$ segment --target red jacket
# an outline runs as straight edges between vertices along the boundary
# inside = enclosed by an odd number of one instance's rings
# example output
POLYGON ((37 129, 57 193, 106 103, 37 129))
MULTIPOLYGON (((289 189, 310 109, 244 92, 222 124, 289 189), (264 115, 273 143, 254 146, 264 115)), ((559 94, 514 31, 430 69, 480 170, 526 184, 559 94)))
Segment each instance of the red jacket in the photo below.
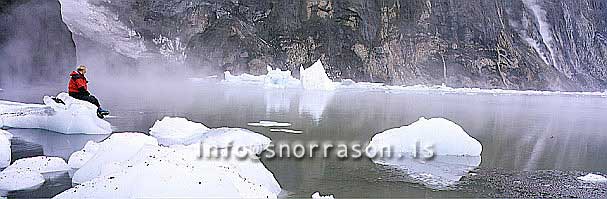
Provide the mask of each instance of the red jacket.
POLYGON ((68 87, 68 92, 71 93, 88 94, 88 88, 87 84, 88 82, 85 76, 75 71, 73 71, 70 75, 71 78, 70 79, 68 87))

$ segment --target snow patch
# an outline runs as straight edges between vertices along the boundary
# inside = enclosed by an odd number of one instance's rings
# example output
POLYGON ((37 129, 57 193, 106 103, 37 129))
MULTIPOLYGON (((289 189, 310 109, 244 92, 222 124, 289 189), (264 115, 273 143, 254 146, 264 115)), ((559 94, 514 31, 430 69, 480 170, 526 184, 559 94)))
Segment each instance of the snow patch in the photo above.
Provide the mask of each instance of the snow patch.
POLYGON ((176 38, 172 40, 162 35, 160 35, 152 40, 155 45, 159 46, 159 50, 160 54, 175 61, 179 63, 184 63, 187 57, 186 54, 186 45, 182 43, 181 42, 180 38, 176 38))
POLYGON ((58 103, 49 96, 45 96, 43 100, 45 104, 28 104, 5 101, 0 101, 0 125, 7 127, 18 128, 25 128, 44 129, 66 134, 107 134, 111 133, 111 125, 106 121, 98 118, 96 114, 97 107, 91 103, 75 99, 71 97, 66 93, 61 93, 55 97, 65 103, 58 103))
POLYGON ((318 60, 310 67, 305 70, 302 66, 300 69, 300 79, 302 83, 303 88, 307 90, 329 90, 327 91, 335 90, 336 88, 335 84, 328 76, 321 61, 318 60))
POLYGON ((332 195, 320 195, 320 193, 319 192, 315 192, 311 197, 313 198, 311 199, 334 199, 334 196, 332 195))
POLYGON ((289 123, 284 123, 272 121, 259 121, 261 122, 253 123, 248 123, 247 125, 251 126, 260 127, 288 127, 292 125, 289 123))
POLYGON ((156 121, 152 128, 150 128, 150 135, 158 139, 158 142, 163 145, 168 146, 176 144, 188 145, 197 142, 209 128, 200 123, 193 122, 183 118, 166 117, 159 121, 156 121))
POLYGON ((378 164, 391 166, 402 170, 411 178, 413 182, 420 183, 432 188, 440 189, 455 184, 466 174, 471 170, 479 166, 481 159, 482 145, 475 139, 471 137, 458 125, 446 119, 440 118, 434 118, 430 119, 420 118, 418 121, 408 126, 391 129, 375 135, 370 142, 371 154, 377 153, 382 150, 389 148, 392 153, 372 160, 378 164))
POLYGON ((594 183, 603 183, 607 182, 607 177, 602 176, 600 175, 589 173, 589 174, 576 178, 578 179, 585 182, 594 183))

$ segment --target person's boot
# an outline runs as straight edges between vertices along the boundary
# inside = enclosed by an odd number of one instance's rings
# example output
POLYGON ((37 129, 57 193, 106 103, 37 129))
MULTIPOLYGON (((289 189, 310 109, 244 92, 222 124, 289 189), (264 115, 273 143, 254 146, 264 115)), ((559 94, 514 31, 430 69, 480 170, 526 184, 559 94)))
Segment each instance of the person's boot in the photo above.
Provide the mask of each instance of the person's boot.
POLYGON ((109 112, 109 111, 103 109, 99 107, 97 111, 97 116, 102 119, 107 115, 111 114, 109 112))

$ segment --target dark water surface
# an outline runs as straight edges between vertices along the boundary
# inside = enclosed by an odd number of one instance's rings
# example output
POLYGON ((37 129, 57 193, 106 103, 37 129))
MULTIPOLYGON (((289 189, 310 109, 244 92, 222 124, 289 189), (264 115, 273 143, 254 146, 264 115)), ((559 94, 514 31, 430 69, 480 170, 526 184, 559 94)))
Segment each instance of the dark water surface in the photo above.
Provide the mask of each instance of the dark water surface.
MULTIPOLYGON (((435 190, 412 182, 398 169, 377 165, 367 159, 357 160, 347 160, 311 158, 301 160, 289 159, 263 160, 290 197, 308 197, 316 191, 333 194, 338 198, 365 197, 605 197, 607 187, 603 184, 588 184, 577 181, 576 177, 592 172, 607 174, 607 98, 598 97, 548 96, 504 96, 427 93, 409 93, 391 94, 380 91, 340 90, 333 93, 295 90, 271 90, 249 87, 234 87, 204 83, 193 84, 184 82, 176 86, 135 85, 132 89, 93 88, 94 92, 111 112, 113 117, 107 119, 112 125, 115 132, 147 132, 154 122, 165 116, 178 116, 202 123, 210 127, 242 127, 264 134, 275 142, 286 141, 353 141, 368 142, 374 134, 388 129, 410 124, 420 118, 444 117, 460 125, 483 145, 482 162, 472 175, 465 176, 458 185, 446 190, 435 190), (275 132, 270 132, 268 128, 250 127, 246 123, 268 120, 292 123, 291 129, 304 131, 299 135, 275 132)), ((37 155, 58 156, 67 159, 71 153, 82 148, 88 140, 100 141, 107 136, 65 135, 42 130, 20 129, 9 129, 16 137, 13 141, 13 160, 37 155)), ((9 89, 0 92, 0 99, 6 100, 41 103, 43 95, 55 95, 62 87, 46 87, 20 91, 9 89)), ((69 175, 65 173, 53 178, 38 190, 9 193, 15 197, 50 197, 71 186, 69 175)))

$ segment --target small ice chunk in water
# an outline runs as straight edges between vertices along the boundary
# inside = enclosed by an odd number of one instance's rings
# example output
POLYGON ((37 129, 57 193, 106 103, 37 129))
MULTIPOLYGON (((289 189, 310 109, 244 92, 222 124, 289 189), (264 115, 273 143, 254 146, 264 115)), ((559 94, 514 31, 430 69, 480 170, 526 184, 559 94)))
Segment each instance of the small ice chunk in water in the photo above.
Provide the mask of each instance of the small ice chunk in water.
POLYGON ((264 88, 277 88, 281 89, 288 88, 301 88, 301 81, 295 78, 291 75, 291 71, 288 70, 284 71, 277 69, 273 70, 269 65, 267 68, 268 72, 265 76, 264 83, 264 88))
POLYGON ((369 144, 371 154, 384 155, 384 157, 380 157, 373 159, 375 163, 392 167, 403 170, 414 182, 423 184, 431 188, 441 189, 457 183, 466 173, 480 165, 482 146, 477 140, 471 137, 458 125, 446 119, 440 118, 434 118, 430 119, 420 118, 418 121, 410 125, 392 129, 386 131, 375 135, 369 144), (386 154, 387 149, 390 153, 386 154))
POLYGON ((312 196, 312 199, 334 199, 334 196, 332 195, 320 195, 320 193, 319 192, 315 192, 312 196))
POLYGON ((287 133, 298 134, 302 134, 303 132, 301 131, 289 129, 270 129, 271 132, 282 132, 287 133))
POLYGON ((0 172, 0 190, 5 191, 13 191, 30 189, 34 189, 41 185, 45 182, 43 175, 38 172, 29 170, 23 170, 19 169, 15 170, 4 171, 0 172))
POLYGON ((12 171, 23 170, 37 172, 42 174, 47 173, 63 171, 69 170, 67 163, 62 159, 58 157, 53 157, 40 156, 36 157, 32 157, 17 160, 3 171, 12 171))
POLYGON ((187 145, 192 144, 200 140, 203 135, 209 128, 200 123, 193 122, 188 120, 184 118, 170 117, 165 117, 161 120, 156 122, 150 130, 150 135, 158 139, 158 142, 162 145, 168 146, 176 144, 187 145))
POLYGON ((44 104, 28 104, 5 101, 0 101, 0 125, 7 127, 18 128, 23 128, 44 129, 66 134, 111 134, 111 125, 106 121, 98 118, 96 114, 97 107, 91 103, 75 99, 71 97, 66 93, 61 93, 55 97, 64 103, 59 103, 49 96, 44 97, 44 104))
POLYGON ((591 173, 588 174, 584 176, 578 177, 578 179, 584 181, 584 182, 595 183, 603 183, 607 182, 607 177, 606 177, 599 175, 591 173))
POLYGON ((303 88, 307 90, 322 90, 331 91, 336 89, 336 84, 340 83, 334 83, 328 76, 321 61, 318 60, 310 67, 305 70, 302 66, 300 69, 300 78, 303 88))
POLYGON ((10 140, 12 138, 12 134, 0 129, 0 168, 3 168, 8 167, 11 161, 11 147, 10 149, 11 144, 10 140), (9 137, 10 134, 10 138, 9 137))
POLYGON ((249 126, 264 127, 288 127, 292 125, 289 123, 284 123, 272 121, 259 121, 261 122, 253 123, 248 123, 249 126))

